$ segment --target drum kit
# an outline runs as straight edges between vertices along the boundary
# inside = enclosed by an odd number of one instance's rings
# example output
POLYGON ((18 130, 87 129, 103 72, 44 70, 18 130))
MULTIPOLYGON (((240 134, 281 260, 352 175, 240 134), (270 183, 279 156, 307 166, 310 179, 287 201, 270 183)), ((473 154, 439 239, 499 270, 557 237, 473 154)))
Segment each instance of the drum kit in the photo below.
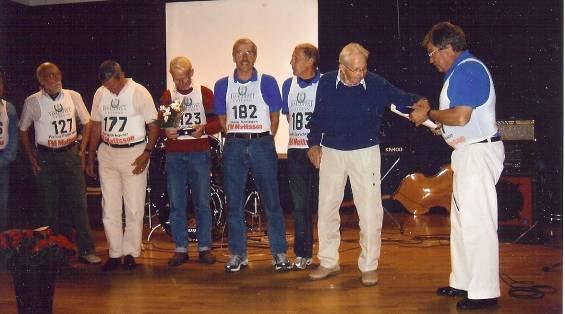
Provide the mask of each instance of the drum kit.
MULTIPOLYGON (((171 236, 170 221, 169 222, 170 208, 167 191, 166 169, 165 165, 166 155, 164 148, 166 139, 159 139, 151 158, 148 174, 148 180, 146 198, 146 224, 149 229, 147 240, 148 242, 155 231, 161 230, 171 236)), ((212 164, 210 176, 211 185, 210 206, 212 218, 212 240, 218 240, 225 236, 227 230, 226 226, 227 202, 223 187, 222 172, 223 138, 221 134, 217 137, 208 135, 212 164)), ((264 215, 259 194, 254 186, 252 177, 250 175, 246 188, 246 199, 244 208, 246 224, 249 231, 264 231, 264 215)), ((197 241, 197 227, 191 197, 189 192, 187 206, 188 215, 187 230, 190 241, 197 241)))

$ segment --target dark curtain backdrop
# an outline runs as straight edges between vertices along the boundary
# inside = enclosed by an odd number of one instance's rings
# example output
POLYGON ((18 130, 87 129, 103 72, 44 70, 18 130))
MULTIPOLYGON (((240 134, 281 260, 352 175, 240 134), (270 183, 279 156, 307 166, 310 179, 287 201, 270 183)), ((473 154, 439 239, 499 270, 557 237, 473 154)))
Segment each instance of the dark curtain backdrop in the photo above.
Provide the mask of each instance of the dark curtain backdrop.
MULTIPOLYGON (((428 58, 420 43, 427 30, 436 22, 448 20, 460 25, 466 32, 471 52, 484 61, 491 70, 497 93, 497 120, 532 119, 536 121, 536 143, 526 143, 534 156, 528 170, 535 179, 538 210, 562 211, 563 73, 562 2, 557 0, 540 1, 404 0, 364 0, 330 1, 319 0, 319 43, 322 72, 336 69, 339 50, 351 41, 362 43, 370 52, 369 68, 396 85, 414 93, 426 96, 436 105, 443 78, 428 62, 428 58)), ((121 1, 30 7, 0 0, 0 66, 8 75, 6 93, 20 111, 25 97, 38 89, 33 73, 39 63, 49 60, 58 64, 64 73, 64 87, 80 91, 89 107, 98 83, 96 77, 97 67, 103 60, 111 58, 121 63, 127 75, 146 86, 156 100, 165 86, 165 0, 121 1)), ((406 121, 387 114, 383 123, 383 143, 404 149, 400 162, 383 183, 384 193, 392 193, 404 175, 415 171, 433 175, 443 163, 449 163, 449 150, 440 138, 434 137, 425 129, 415 128, 406 121)), ((33 182, 25 156, 21 153, 14 167, 16 189, 21 192, 12 196, 12 207, 17 210, 33 207, 34 202, 28 197, 33 182)), ((383 170, 387 170, 398 155, 383 156, 383 170)))

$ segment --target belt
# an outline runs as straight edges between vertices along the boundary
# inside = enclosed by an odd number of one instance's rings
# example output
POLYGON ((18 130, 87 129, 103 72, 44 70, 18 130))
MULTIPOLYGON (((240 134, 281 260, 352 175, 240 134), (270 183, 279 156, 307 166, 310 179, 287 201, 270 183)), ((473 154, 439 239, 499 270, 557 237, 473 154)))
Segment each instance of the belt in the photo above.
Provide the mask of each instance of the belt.
POLYGON ((53 148, 46 146, 38 144, 37 145, 37 149, 41 151, 52 152, 63 152, 67 151, 71 149, 75 146, 75 144, 74 142, 66 146, 55 148, 53 148))
POLYGON ((484 143, 493 142, 497 142, 502 140, 500 136, 493 136, 493 137, 486 139, 482 140, 482 141, 476 142, 473 144, 478 143, 484 143))
POLYGON ((104 143, 109 146, 113 148, 127 148, 132 147, 139 144, 146 142, 144 141, 143 140, 138 142, 126 144, 112 144, 105 142, 104 143))
POLYGON ((190 135, 196 130, 194 129, 182 129, 178 130, 178 135, 181 136, 186 135, 190 135))
POLYGON ((268 131, 264 131, 266 132, 258 133, 227 133, 227 137, 232 137, 244 139, 255 139, 260 138, 266 136, 267 136, 271 133, 268 131))

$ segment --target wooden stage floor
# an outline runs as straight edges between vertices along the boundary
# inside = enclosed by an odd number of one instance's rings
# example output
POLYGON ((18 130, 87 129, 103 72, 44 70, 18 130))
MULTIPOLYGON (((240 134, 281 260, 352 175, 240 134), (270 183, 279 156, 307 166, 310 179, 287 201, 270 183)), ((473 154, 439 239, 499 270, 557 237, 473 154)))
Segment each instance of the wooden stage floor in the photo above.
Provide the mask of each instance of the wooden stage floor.
MULTIPOLYGON (((57 282, 54 304, 54 313, 456 313, 456 299, 436 296, 436 288, 447 284, 450 268, 448 239, 449 221, 446 213, 433 213, 417 217, 404 213, 393 214, 404 226, 403 235, 385 214, 378 286, 365 287, 360 284, 360 273, 356 265, 359 252, 357 221, 355 213, 345 211, 342 216, 341 273, 328 279, 314 282, 307 280, 308 271, 272 272, 268 243, 260 236, 251 237, 249 241, 250 267, 237 273, 225 273, 223 267, 228 255, 225 242, 215 242, 215 253, 220 261, 213 265, 201 265, 196 262, 197 252, 192 244, 189 263, 176 268, 167 267, 167 259, 172 253, 174 246, 169 236, 160 230, 154 233, 149 241, 144 241, 142 256, 137 260, 141 265, 134 271, 119 270, 111 273, 103 273, 99 266, 80 265, 73 257, 71 267, 64 269, 57 282)), ((562 313, 562 267, 558 266, 544 272, 541 268, 562 262, 562 250, 560 246, 500 243, 501 293, 498 308, 486 313, 562 313), (511 281, 531 281, 533 285, 549 285, 556 289, 556 293, 550 293, 539 299, 514 298, 509 295, 509 283, 511 281)), ((17 313, 10 273, 0 270, 0 313, 17 313)), ((98 245, 97 252, 105 259, 107 255, 107 248, 103 231, 98 225, 95 229, 98 245)), ((287 214, 287 237, 289 241, 289 256, 293 257, 290 218, 287 214)))

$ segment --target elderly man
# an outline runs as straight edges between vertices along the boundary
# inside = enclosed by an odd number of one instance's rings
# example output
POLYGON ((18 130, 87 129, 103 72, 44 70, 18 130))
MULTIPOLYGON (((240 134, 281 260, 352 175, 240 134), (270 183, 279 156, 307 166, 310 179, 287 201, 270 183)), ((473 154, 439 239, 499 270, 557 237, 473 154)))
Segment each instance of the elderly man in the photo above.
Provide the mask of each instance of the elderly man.
POLYGON ((8 206, 7 208, 9 191, 10 169, 10 163, 14 161, 16 157, 18 140, 18 129, 17 125, 18 121, 17 112, 12 104, 3 99, 4 93, 4 74, 0 72, 0 231, 5 230, 8 226, 8 206))
POLYGON ((94 176, 93 164, 97 154, 99 165, 99 172, 102 194, 103 222, 109 247, 109 257, 103 267, 103 271, 111 271, 121 267, 123 257, 123 269, 130 270, 136 267, 135 257, 140 256, 147 176, 147 166, 158 136, 158 126, 153 123, 158 115, 152 98, 147 89, 130 78, 126 78, 119 63, 108 59, 99 66, 99 79, 103 85, 95 92, 92 109, 92 130, 89 148, 87 174, 94 176), (123 228, 122 212, 122 204, 125 204, 125 228, 123 228), (146 125, 149 125, 147 134, 146 125))
POLYGON ((62 76, 58 66, 47 61, 37 67, 36 74, 41 90, 28 97, 25 101, 19 126, 21 142, 25 152, 31 164, 32 171, 36 178, 40 203, 46 212, 45 224, 50 226, 54 233, 62 232, 59 218, 71 216, 76 230, 76 240, 79 253, 79 261, 90 264, 97 264, 101 262, 100 258, 94 254, 95 244, 90 227, 87 209, 86 194, 86 186, 83 171, 84 154, 88 140, 90 128, 90 117, 80 94, 74 91, 62 88, 62 76), (77 136, 77 115, 83 127, 83 140, 79 149, 76 144, 77 136), (33 123, 35 131, 35 145, 32 145, 29 129, 33 123))
POLYGON ((228 228, 230 256, 225 268, 226 272, 235 272, 247 266, 247 238, 244 217, 244 193, 247 175, 251 171, 264 206, 268 222, 268 233, 273 259, 273 264, 276 271, 288 271, 291 266, 287 258, 287 244, 285 236, 284 218, 279 199, 277 157, 273 138, 278 128, 279 114, 282 102, 277 82, 272 76, 260 73, 253 67, 257 56, 257 47, 250 39, 239 39, 233 44, 232 55, 236 68, 233 73, 216 82, 214 91, 215 97, 214 108, 227 135, 223 159, 224 183, 228 206, 228 228))
POLYGON ((346 181, 349 176, 359 219, 361 253, 358 260, 358 266, 362 273, 361 280, 365 286, 375 285, 378 280, 376 271, 380 254, 383 211, 381 200, 379 134, 381 120, 384 108, 392 103, 402 106, 408 106, 416 100, 416 96, 408 94, 395 87, 378 75, 367 71, 368 51, 356 42, 344 46, 339 56, 339 70, 327 73, 321 78, 318 87, 314 112, 310 124, 310 132, 308 136, 309 158, 316 168, 320 168, 318 219, 319 257, 320 266, 309 275, 310 279, 315 280, 323 279, 339 272, 340 219, 339 210, 343 197, 346 181))
POLYGON ((310 44, 301 44, 295 47, 290 63, 294 76, 288 79, 283 83, 282 92, 283 102, 282 113, 286 115, 289 123, 288 166, 289 186, 293 203, 293 211, 295 231, 294 250, 296 258, 293 264, 293 270, 303 270, 312 264, 313 229, 312 212, 312 201, 314 192, 313 185, 316 174, 315 169, 308 159, 307 150, 307 136, 309 132, 309 122, 314 109, 317 88, 320 77, 320 73, 318 69, 319 53, 317 48, 310 44))
POLYGON ((167 188, 170 205, 170 222, 173 239, 175 243, 175 254, 168 260, 168 265, 174 267, 187 262, 189 258, 188 251, 187 217, 186 213, 188 192, 191 191, 197 226, 198 252, 198 262, 206 264, 215 264, 216 258, 212 253, 212 239, 211 234, 212 222, 210 206, 210 182, 211 160, 210 147, 207 134, 216 134, 222 129, 217 117, 213 113, 213 94, 211 90, 203 86, 197 85, 193 80, 194 69, 188 58, 181 56, 171 60, 169 70, 175 86, 173 90, 166 90, 161 97, 160 102, 162 106, 167 106, 174 102, 182 103, 184 110, 181 115, 180 123, 178 129, 172 128, 166 128, 167 141, 165 143, 167 178, 167 188))
POLYGON ((448 22, 442 22, 433 26, 425 36, 422 45, 428 51, 429 62, 435 66, 440 73, 444 73, 444 82, 439 101, 439 110, 431 110, 428 104, 419 104, 411 114, 411 118, 417 125, 429 118, 442 125, 441 133, 447 144, 454 148, 451 158, 453 173, 453 191, 451 217, 451 264, 452 268, 449 280, 449 286, 437 289, 437 294, 444 296, 460 296, 465 297, 456 304, 458 309, 478 309, 496 306, 500 295, 499 278, 499 260, 497 227, 498 215, 496 184, 502 172, 505 155, 504 147, 496 126, 495 111, 496 97, 492 78, 486 66, 468 51, 465 34, 461 28, 448 22))

